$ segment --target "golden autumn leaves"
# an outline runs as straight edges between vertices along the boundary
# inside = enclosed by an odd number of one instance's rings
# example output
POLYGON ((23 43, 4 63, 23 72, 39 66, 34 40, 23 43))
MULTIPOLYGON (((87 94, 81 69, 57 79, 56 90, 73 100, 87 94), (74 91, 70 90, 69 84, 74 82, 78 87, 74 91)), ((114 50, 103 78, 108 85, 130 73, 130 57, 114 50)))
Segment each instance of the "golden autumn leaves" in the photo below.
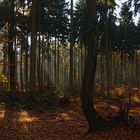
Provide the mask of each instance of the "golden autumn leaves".
POLYGON ((8 85, 8 80, 6 76, 2 74, 0 74, 0 90, 4 91, 8 91, 9 90, 8 85))

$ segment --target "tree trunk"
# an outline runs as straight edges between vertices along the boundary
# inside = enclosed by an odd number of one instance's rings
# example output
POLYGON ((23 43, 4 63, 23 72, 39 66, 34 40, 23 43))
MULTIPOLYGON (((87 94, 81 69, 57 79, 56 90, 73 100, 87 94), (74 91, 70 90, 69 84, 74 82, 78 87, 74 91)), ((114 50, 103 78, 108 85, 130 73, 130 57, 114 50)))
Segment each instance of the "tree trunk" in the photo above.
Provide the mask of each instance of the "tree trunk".
POLYGON ((8 41, 9 39, 8 47, 9 45, 8 52, 9 57, 10 71, 10 88, 11 90, 15 90, 16 88, 16 76, 15 61, 15 51, 13 46, 14 32, 14 25, 15 27, 14 22, 14 0, 12 0, 11 5, 12 9, 11 18, 11 22, 9 26, 9 32, 8 41))
POLYGON ((97 45, 98 45, 97 20, 96 2, 95 0, 86 0, 87 4, 88 13, 88 17, 89 35, 88 50, 87 55, 86 64, 85 68, 84 73, 82 84, 81 95, 81 100, 82 108, 88 123, 89 127, 88 133, 92 132, 98 129, 97 122, 96 113, 93 104, 93 93, 92 93, 95 86, 95 76, 97 60, 97 45))
POLYGON ((23 92, 23 69, 22 65, 23 61, 22 53, 23 49, 22 50, 23 46, 22 45, 24 44, 21 44, 20 57, 20 80, 21 88, 21 92, 23 92))
POLYGON ((36 0, 32 0, 32 10, 31 8, 32 12, 31 27, 31 45, 30 60, 30 90, 34 90, 35 89, 36 79, 36 2, 37 2, 36 0))
POLYGON ((57 85, 57 79, 56 81, 57 77, 57 45, 56 34, 55 37, 55 44, 54 57, 54 83, 56 87, 57 85))
POLYGON ((26 36, 26 40, 25 53, 25 77, 26 89, 26 93, 28 90, 28 46, 29 48, 28 43, 28 33, 26 36))
POLYGON ((60 66, 59 60, 60 62, 60 49, 59 40, 58 38, 57 51, 57 86, 59 87, 60 74, 59 69, 60 71, 60 67, 59 64, 60 66))
POLYGON ((41 89, 41 35, 39 31, 39 35, 38 46, 38 63, 37 67, 38 73, 38 88, 41 89))
POLYGON ((136 65, 135 69, 136 75, 136 85, 138 88, 139 84, 139 77, 138 72, 139 74, 138 69, 138 51, 136 51, 136 65))
POLYGON ((73 49, 74 41, 73 34, 74 36, 73 31, 73 0, 71 0, 71 18, 70 31, 70 69, 69 78, 70 92, 71 96, 72 95, 71 91, 72 93, 73 83, 73 49))
POLYGON ((42 56, 41 61, 41 87, 43 87, 44 83, 44 50, 43 52, 44 46, 44 40, 45 36, 42 36, 41 47, 41 52, 42 56))

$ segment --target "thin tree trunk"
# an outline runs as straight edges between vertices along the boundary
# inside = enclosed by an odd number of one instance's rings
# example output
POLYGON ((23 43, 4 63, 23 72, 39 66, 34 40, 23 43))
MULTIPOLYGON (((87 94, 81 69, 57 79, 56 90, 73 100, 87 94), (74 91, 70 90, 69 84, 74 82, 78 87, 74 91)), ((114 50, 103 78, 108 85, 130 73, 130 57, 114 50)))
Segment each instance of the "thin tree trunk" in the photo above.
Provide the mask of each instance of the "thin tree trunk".
POLYGON ((43 52, 44 44, 44 37, 46 36, 42 36, 41 47, 41 52, 42 56, 41 61, 41 87, 43 87, 44 83, 44 79, 43 81, 44 77, 44 50, 43 52))
POLYGON ((22 47, 23 47, 21 43, 20 57, 20 82, 21 88, 21 92, 23 92, 23 70, 21 69, 23 69, 22 65, 23 61, 22 52, 22 47))
MULTIPOLYGON (((70 92, 72 92, 73 86, 73 52, 74 40, 73 35, 74 37, 73 30, 74 32, 73 27, 74 27, 73 24, 73 0, 71 0, 71 18, 70 31, 70 67, 69 78, 70 82, 69 80, 70 88, 70 92)), ((71 93, 70 93, 71 95, 73 94, 71 93)))
POLYGON ((40 39, 41 36, 39 31, 39 35, 38 46, 38 63, 37 67, 38 71, 38 86, 40 90, 41 88, 41 72, 40 74, 41 70, 41 37, 40 39))
POLYGON ((56 87, 57 85, 57 54, 56 56, 57 52, 57 46, 56 35, 55 38, 55 48, 54 53, 55 51, 54 56, 54 83, 56 87))
POLYGON ((60 74, 59 69, 60 71, 60 65, 59 67, 60 63, 59 64, 60 57, 60 53, 59 55, 60 51, 59 40, 58 38, 57 51, 57 85, 59 88, 59 79, 60 81, 59 77, 60 79, 60 74))
POLYGON ((139 81, 138 68, 138 51, 136 51, 136 68, 135 66, 136 71, 135 69, 136 75, 136 84, 138 88, 139 85, 139 81))
POLYGON ((29 48, 28 43, 28 33, 26 36, 26 40, 25 53, 25 77, 26 89, 26 93, 28 90, 28 46, 29 48))

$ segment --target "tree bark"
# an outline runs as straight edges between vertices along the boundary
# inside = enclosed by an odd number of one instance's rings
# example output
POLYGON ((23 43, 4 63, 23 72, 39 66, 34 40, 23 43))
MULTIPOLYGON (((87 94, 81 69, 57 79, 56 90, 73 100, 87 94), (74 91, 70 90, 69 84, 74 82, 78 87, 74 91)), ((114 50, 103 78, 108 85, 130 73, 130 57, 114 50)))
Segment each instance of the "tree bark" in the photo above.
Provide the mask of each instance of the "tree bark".
POLYGON ((21 92, 23 92, 23 66, 22 68, 23 59, 22 54, 23 50, 23 46, 22 45, 24 44, 21 44, 20 57, 20 80, 21 88, 21 92))
POLYGON ((36 11, 35 13, 36 7, 36 0, 32 0, 32 16, 31 23, 32 21, 31 26, 31 46, 30 61, 30 90, 31 90, 35 89, 36 79, 36 11))
POLYGON ((11 90, 15 90, 16 88, 16 75, 15 60, 15 51, 13 46, 14 32, 15 21, 14 20, 14 0, 12 0, 11 5, 12 9, 11 18, 10 22, 11 20, 9 27, 9 33, 8 40, 9 38, 8 49, 9 63, 10 65, 10 88, 11 90))
POLYGON ((97 122, 97 117, 93 104, 93 90, 95 86, 95 76, 97 60, 97 51, 98 39, 97 22, 97 16, 96 5, 96 1, 94 0, 86 0, 87 3, 88 17, 89 34, 88 49, 86 63, 82 84, 81 95, 81 102, 83 111, 87 120, 89 126, 88 133, 92 132, 98 129, 97 122))
POLYGON ((28 90, 28 46, 29 48, 28 43, 28 32, 26 35, 26 40, 25 53, 25 77, 26 89, 26 93, 28 90))
MULTIPOLYGON (((70 69, 69 78, 70 92, 72 92, 73 86, 73 49, 74 41, 73 34, 74 36, 73 31, 73 0, 71 0, 71 18, 70 31, 70 69)), ((72 93, 71 94, 72 96, 72 93)))

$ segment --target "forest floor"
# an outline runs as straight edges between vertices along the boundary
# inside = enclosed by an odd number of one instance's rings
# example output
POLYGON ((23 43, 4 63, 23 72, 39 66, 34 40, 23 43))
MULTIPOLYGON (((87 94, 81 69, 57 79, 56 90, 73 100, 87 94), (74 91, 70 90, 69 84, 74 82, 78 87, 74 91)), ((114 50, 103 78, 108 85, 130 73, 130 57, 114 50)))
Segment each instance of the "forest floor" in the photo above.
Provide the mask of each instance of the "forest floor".
MULTIPOLYGON (((36 114, 30 111, 24 110, 18 111, 6 109, 1 109, 0 112, 0 140, 139 140, 140 138, 140 130, 139 128, 135 129, 130 127, 122 126, 106 131, 98 132, 88 135, 84 135, 87 129, 87 124, 83 115, 79 110, 78 107, 76 110, 76 105, 72 105, 71 107, 62 108, 58 108, 41 114, 36 114)), ((117 111, 117 106, 112 106, 111 110, 108 107, 104 102, 101 102, 96 105, 97 108, 104 107, 101 109, 99 109, 99 112, 105 116, 106 112, 110 113, 115 112, 116 109, 117 111)), ((137 112, 137 110, 133 110, 130 112, 137 112)))

